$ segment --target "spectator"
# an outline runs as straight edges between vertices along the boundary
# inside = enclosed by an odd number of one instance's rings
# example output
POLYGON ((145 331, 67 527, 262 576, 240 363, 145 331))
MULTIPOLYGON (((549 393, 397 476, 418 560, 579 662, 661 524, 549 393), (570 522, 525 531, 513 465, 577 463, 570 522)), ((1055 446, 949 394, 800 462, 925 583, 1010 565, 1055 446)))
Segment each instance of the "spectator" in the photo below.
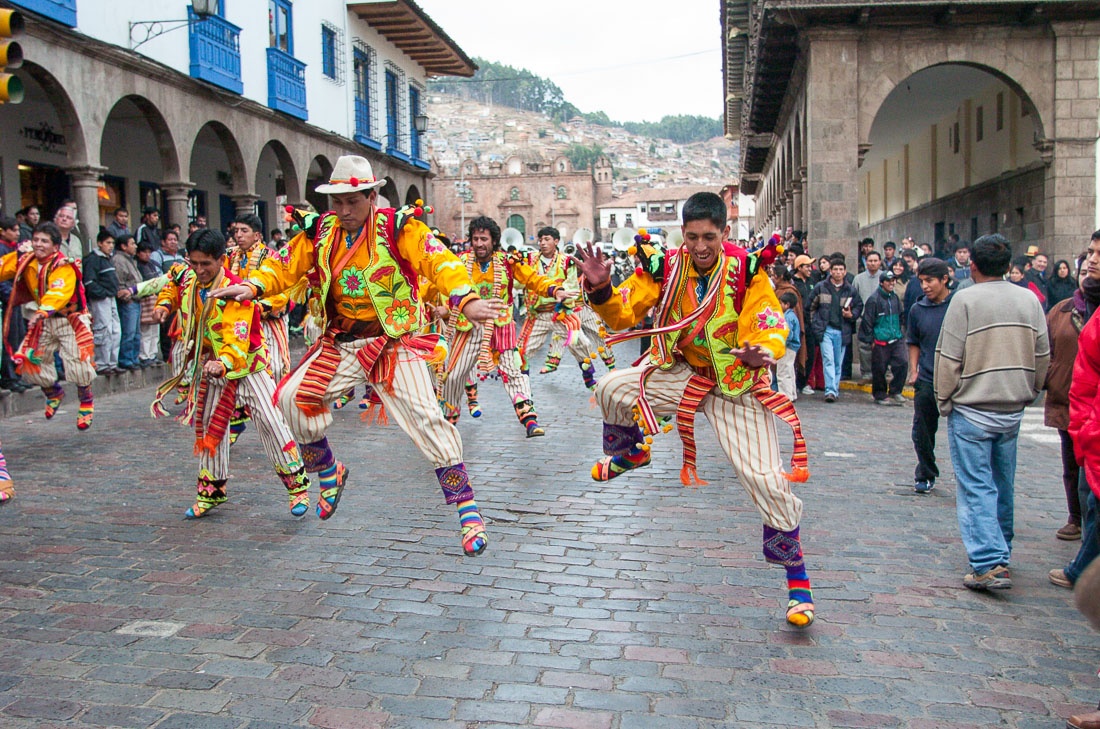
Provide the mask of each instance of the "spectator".
POLYGON ((135 242, 138 245, 145 243, 149 244, 152 250, 155 251, 162 249, 162 237, 159 228, 160 214, 157 208, 150 206, 143 208, 142 223, 134 234, 135 242))
MULTIPOLYGON (((1086 342, 1086 333, 1095 331, 1094 315, 1100 302, 1100 230, 1094 232, 1081 268, 1080 287, 1072 300, 1078 317, 1085 322, 1076 341, 1077 350, 1069 385, 1069 419, 1068 428, 1077 465, 1082 465, 1084 460, 1095 455, 1086 452, 1086 448, 1095 448, 1095 442, 1082 435, 1081 428, 1087 425, 1096 428, 1095 403, 1090 411, 1088 404, 1094 400, 1096 370, 1094 364, 1098 357, 1096 334, 1092 335, 1091 344, 1086 342)), ((1076 492, 1082 513, 1081 526, 1081 544, 1076 556, 1063 570, 1051 570, 1048 576, 1053 584, 1071 588, 1100 551, 1097 520, 1097 502, 1090 487, 1100 483, 1095 476, 1095 468, 1091 474, 1085 469, 1079 469, 1076 492)))
POLYGON ((1038 253, 1032 257, 1032 267, 1036 273, 1037 277, 1041 278, 1044 282, 1048 280, 1047 270, 1049 263, 1048 257, 1044 254, 1038 253))
POLYGON ((801 307, 797 294, 792 290, 787 290, 778 296, 788 328, 785 353, 779 360, 776 366, 777 382, 776 391, 788 397, 792 402, 796 400, 798 395, 796 384, 795 366, 801 344, 801 335, 802 327, 798 313, 801 307))
POLYGON ((112 221, 106 227, 107 232, 116 240, 125 235, 130 234, 129 226, 129 214, 126 208, 118 207, 114 212, 112 221))
POLYGON ((38 206, 33 205, 24 209, 24 221, 20 222, 20 230, 19 241, 31 240, 33 229, 40 223, 40 211, 38 206))
POLYGON ((905 401, 902 392, 905 381, 907 357, 901 322, 901 301, 894 292, 895 278, 891 272, 883 272, 879 279, 879 284, 866 301, 862 314, 859 335, 860 343, 871 346, 870 369, 874 402, 880 405, 900 405, 905 401), (893 378, 887 388, 887 369, 892 372, 893 378))
POLYGON ((282 230, 276 228, 272 230, 270 247, 277 251, 283 246, 286 241, 282 230))
MULTIPOLYGON (((137 286, 131 292, 132 300, 138 301, 141 307, 140 318, 140 340, 139 365, 143 368, 156 364, 160 364, 158 353, 160 342, 160 324, 153 316, 157 298, 156 294, 141 297, 137 296, 137 286)), ((135 259, 142 282, 160 277, 162 273, 161 268, 151 261, 152 250, 146 242, 138 245, 135 259)))
POLYGON ((160 269, 162 273, 167 273, 172 266, 177 263, 186 264, 186 259, 179 253, 179 235, 175 230, 169 229, 164 236, 161 249, 153 251, 151 255, 151 261, 160 269))
POLYGON ((816 354, 816 346, 808 329, 805 325, 808 315, 806 309, 813 286, 810 281, 813 271, 813 260, 805 254, 797 255, 794 264, 794 272, 791 282, 798 292, 802 307, 800 313, 800 321, 802 322, 800 360, 796 363, 796 372, 797 388, 805 394, 813 394, 813 388, 809 382, 816 354))
POLYGON ((909 358, 908 383, 914 386, 914 410, 912 430, 912 439, 917 459, 914 477, 914 492, 925 495, 933 489, 939 472, 935 457, 935 440, 940 417, 934 390, 934 368, 935 352, 944 318, 953 294, 950 290, 951 270, 945 262, 936 258, 927 258, 919 264, 917 278, 924 293, 907 315, 906 336, 909 358))
POLYGON ((921 254, 922 256, 929 255, 933 255, 933 249, 931 245, 926 243, 920 243, 918 249, 922 252, 921 254))
POLYGON ((914 250, 916 247, 914 239, 910 236, 907 236, 902 239, 901 248, 903 254, 905 250, 914 250))
POLYGON ((140 320, 141 306, 138 301, 132 300, 131 290, 142 280, 136 265, 136 257, 137 244, 133 236, 127 235, 116 241, 116 250, 112 258, 120 288, 118 296, 118 310, 121 327, 121 339, 118 363, 120 369, 134 370, 140 367, 138 360, 141 342, 140 320))
POLYGON ((898 258, 896 251, 898 246, 892 241, 887 241, 883 246, 882 266, 883 270, 892 270, 894 264, 898 258))
POLYGON ((1011 261, 1008 277, 1010 282, 1020 287, 1030 290, 1036 297, 1045 311, 1047 307, 1046 296, 1037 283, 1028 274, 1030 264, 1026 256, 1018 256, 1011 261))
POLYGON ((825 382, 825 401, 829 403, 835 402, 839 396, 839 383, 845 351, 850 345, 855 322, 862 312, 863 303, 853 285, 846 280, 846 265, 842 255, 830 259, 829 278, 816 285, 811 293, 810 311, 811 323, 815 338, 820 342, 825 382))
POLYGON ((948 418, 949 443, 958 487, 956 497, 959 528, 972 570, 962 581, 971 590, 1011 588, 1009 568, 1013 535, 1013 510, 1017 439, 1025 407, 1039 395, 1049 362, 1049 349, 1045 317, 1036 298, 1003 279, 1011 261, 1010 243, 997 233, 979 238, 972 248, 971 273, 976 285, 955 294, 946 312, 936 352, 934 379, 939 412, 948 418))
POLYGON ((970 254, 969 243, 965 241, 961 241, 956 246, 953 257, 946 262, 952 270, 954 280, 962 280, 970 277, 970 254))
POLYGON ((1056 263, 1052 274, 1048 280, 1048 306, 1050 311, 1054 310, 1056 304, 1072 297, 1078 286, 1073 272, 1068 261, 1060 260, 1056 263))
MULTIPOLYGON (((869 299, 879 288, 882 261, 881 256, 877 251, 872 250, 864 254, 864 269, 854 277, 853 285, 859 294, 862 301, 866 303, 869 299)), ((872 368, 871 362, 872 346, 870 340, 864 341, 861 337, 858 344, 859 348, 860 374, 863 380, 870 381, 872 368)))
POLYGON ((90 253, 83 263, 83 282, 89 310, 92 317, 92 328, 95 345, 95 361, 97 374, 104 375, 119 371, 118 362, 121 340, 121 328, 117 300, 120 293, 120 287, 112 257, 114 252, 115 241, 112 235, 105 230, 97 235, 97 248, 90 253))
MULTIPOLYGON (((32 387, 23 382, 16 370, 7 348, 0 341, 0 388, 18 392, 22 392, 32 387)), ((0 257, 13 253, 17 253, 19 249, 20 224, 14 218, 0 217, 0 257)), ((14 280, 0 282, 0 307, 5 315, 9 306, 14 280)), ((15 318, 22 324, 22 313, 17 308, 12 313, 13 320, 9 329, 15 329, 15 318)), ((12 352, 17 350, 23 336, 11 347, 12 352)))
POLYGON ((65 257, 80 261, 83 257, 83 245, 81 240, 74 230, 76 223, 75 215, 72 208, 63 204, 55 213, 54 221, 61 233, 62 239, 60 251, 65 257))
POLYGON ((866 270, 867 261, 866 261, 867 257, 874 248, 874 239, 869 237, 861 240, 860 243, 860 254, 858 266, 858 272, 862 272, 866 270))
POLYGON ((920 259, 915 249, 907 249, 902 251, 902 258, 908 268, 910 277, 907 282, 902 298, 903 311, 907 315, 911 308, 923 294, 919 277, 917 272, 920 259))
POLYGON ((897 282, 896 288, 898 284, 907 285, 912 276, 904 259, 896 256, 893 262, 889 269, 894 275, 897 282))
POLYGON ((829 277, 830 261, 828 257, 823 255, 817 260, 817 266, 811 275, 810 282, 811 286, 815 286, 822 281, 825 280, 829 277))

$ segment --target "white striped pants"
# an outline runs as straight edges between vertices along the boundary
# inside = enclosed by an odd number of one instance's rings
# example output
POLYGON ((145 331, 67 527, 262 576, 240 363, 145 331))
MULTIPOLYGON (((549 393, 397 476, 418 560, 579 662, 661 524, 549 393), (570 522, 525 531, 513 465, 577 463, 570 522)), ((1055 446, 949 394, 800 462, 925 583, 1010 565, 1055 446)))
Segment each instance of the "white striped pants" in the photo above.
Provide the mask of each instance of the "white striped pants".
MULTIPOLYGON (((590 347, 586 355, 590 357, 593 352, 597 352, 601 346, 610 351, 600 333, 601 322, 598 316, 590 306, 586 305, 581 309, 581 328, 588 341, 586 345, 590 347)), ((564 338, 556 334, 551 340, 548 356, 556 356, 560 361, 564 348, 564 338)), ((600 357, 606 360, 607 354, 601 354, 600 357)))
MULTIPOLYGON (((570 333, 562 322, 553 320, 553 314, 548 312, 535 314, 535 322, 530 335, 524 348, 524 354, 530 363, 530 357, 541 349, 549 335, 553 332, 554 338, 550 351, 554 351, 555 341, 560 352, 563 347, 570 333)), ((579 363, 590 356, 593 350, 583 329, 572 333, 572 342, 568 348, 570 352, 579 363)))
MULTIPOLYGON (((88 386, 96 379, 95 362, 81 359, 75 332, 67 317, 50 317, 43 321, 37 354, 41 360, 38 373, 23 373, 22 377, 28 382, 43 388, 52 388, 58 379, 53 355, 59 353, 65 372, 66 379, 78 386, 88 386)), ((89 314, 85 313, 79 316, 91 332, 91 320, 89 314)))
POLYGON ((289 336, 287 318, 283 316, 275 319, 262 319, 261 328, 268 351, 268 362, 274 380, 277 384, 285 374, 284 364, 278 341, 285 341, 289 343, 289 336), (278 326, 282 331, 282 340, 276 339, 272 329, 278 326))
MULTIPOLYGON (((274 405, 275 384, 270 374, 265 370, 249 374, 237 380, 236 402, 238 406, 250 407, 252 422, 256 427, 265 454, 278 473, 283 474, 292 473, 302 467, 300 455, 292 433, 283 415, 274 405)), ((216 480, 226 479, 229 475, 230 438, 228 431, 213 452, 203 451, 200 455, 200 468, 204 476, 216 480)), ((204 427, 208 425, 227 382, 223 377, 208 380, 204 417, 204 427)))
MULTIPOLYGON (((393 380, 387 383, 372 384, 388 414, 413 441, 435 468, 454 465, 462 462, 462 443, 458 430, 443 417, 434 388, 434 381, 424 360, 400 343, 389 345, 396 348, 396 363, 393 380)), ((325 412, 315 416, 306 415, 296 405, 295 396, 314 357, 304 360, 292 370, 282 387, 278 404, 299 443, 310 444, 322 439, 334 420, 329 405, 350 388, 369 383, 369 379, 356 355, 370 340, 362 339, 335 345, 340 353, 340 361, 323 397, 325 412)), ((464 379, 458 379, 460 391, 464 379)))
MULTIPOLYGON (((484 328, 475 324, 459 351, 451 351, 447 367, 448 373, 442 385, 442 392, 445 402, 456 409, 463 401, 466 379, 472 376, 478 361, 484 328)), ((522 371, 518 349, 510 349, 499 353, 498 367, 504 387, 513 404, 531 399, 531 390, 529 378, 522 371)), ((461 336, 462 332, 456 332, 455 341, 448 343, 454 346, 461 336)))
MULTIPOLYGON (((747 394, 732 398, 720 395, 715 388, 702 402, 700 409, 714 429, 720 444, 739 479, 756 506, 765 525, 789 532, 799 525, 802 511, 802 501, 792 493, 790 483, 783 474, 778 440, 774 418, 754 396, 747 394)), ((640 394, 639 380, 645 366, 610 371, 600 379, 594 394, 607 423, 624 426, 634 425, 633 407, 640 394)), ((655 370, 646 381, 647 398, 657 416, 674 416, 686 386, 694 372, 686 363, 678 362, 669 370, 655 370)))

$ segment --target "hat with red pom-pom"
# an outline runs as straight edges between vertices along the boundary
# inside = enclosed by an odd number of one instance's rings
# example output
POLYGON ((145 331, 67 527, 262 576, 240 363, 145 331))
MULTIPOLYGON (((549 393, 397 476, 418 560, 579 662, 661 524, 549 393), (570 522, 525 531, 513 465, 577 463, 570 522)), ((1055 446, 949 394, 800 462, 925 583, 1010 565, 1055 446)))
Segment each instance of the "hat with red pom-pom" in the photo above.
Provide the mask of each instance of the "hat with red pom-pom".
POLYGON ((353 155, 347 155, 339 157, 331 174, 329 182, 318 186, 315 191, 322 194, 338 194, 354 192, 362 192, 367 193, 374 189, 384 186, 385 180, 376 180, 370 162, 364 157, 353 155))

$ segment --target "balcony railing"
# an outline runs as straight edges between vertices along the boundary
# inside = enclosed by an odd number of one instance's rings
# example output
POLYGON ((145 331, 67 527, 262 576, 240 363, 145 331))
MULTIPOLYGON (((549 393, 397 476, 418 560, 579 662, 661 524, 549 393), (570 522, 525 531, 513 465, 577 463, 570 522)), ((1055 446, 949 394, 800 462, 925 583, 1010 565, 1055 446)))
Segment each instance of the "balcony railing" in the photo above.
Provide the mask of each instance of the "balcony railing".
POLYGON ((13 4, 28 10, 42 15, 70 27, 77 27, 77 15, 76 0, 12 0, 13 4))
POLYGON ((305 83, 305 64, 292 56, 277 48, 269 47, 267 51, 269 104, 271 108, 303 120, 308 118, 305 83))
POLYGON ((203 80, 238 94, 242 93, 241 64, 239 45, 240 28, 216 15, 208 15, 201 19, 188 7, 190 42, 190 75, 194 78, 203 80))
POLYGON ((381 143, 371 137, 370 112, 370 108, 367 100, 356 98, 354 102, 355 108, 355 134, 354 138, 356 142, 375 150, 381 150, 381 143))

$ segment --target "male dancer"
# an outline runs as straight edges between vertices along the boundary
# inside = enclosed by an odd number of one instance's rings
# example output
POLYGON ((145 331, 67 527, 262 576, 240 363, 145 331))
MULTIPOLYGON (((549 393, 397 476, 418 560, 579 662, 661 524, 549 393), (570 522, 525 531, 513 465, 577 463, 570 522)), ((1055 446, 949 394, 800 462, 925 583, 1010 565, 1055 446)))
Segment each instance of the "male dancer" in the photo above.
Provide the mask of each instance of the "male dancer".
POLYGON ((523 373, 513 317, 513 290, 516 283, 536 295, 562 302, 569 296, 561 281, 542 276, 517 257, 500 252, 500 229, 496 222, 487 217, 481 216, 471 221, 468 232, 472 250, 462 254, 466 269, 482 297, 502 300, 506 307, 495 320, 479 325, 472 324, 459 311, 452 309, 448 326, 451 351, 442 379, 442 394, 448 419, 455 423, 459 416, 458 405, 468 376, 476 364, 479 378, 488 377, 495 370, 499 372, 504 386, 512 400, 516 415, 530 438, 546 434, 538 424, 528 376, 523 373))
MULTIPOLYGON (((289 295, 282 293, 263 297, 255 302, 261 307, 261 327, 270 353, 269 362, 274 380, 279 382, 290 366, 287 319, 284 314, 289 302, 289 295)), ((237 246, 227 253, 227 268, 230 273, 245 280, 274 252, 263 243, 262 223, 256 214, 242 214, 235 219, 234 241, 237 246)))
POLYGON ((685 455, 681 481, 688 484, 695 470, 694 413, 700 408, 713 426, 722 447, 765 522, 763 542, 765 560, 786 566, 789 596, 786 620, 801 628, 814 621, 814 605, 798 536, 802 502, 792 494, 789 481, 808 479, 804 441, 790 400, 770 390, 769 366, 785 353, 786 323, 765 270, 777 251, 778 237, 756 255, 725 241, 730 231, 722 198, 712 193, 697 193, 687 200, 682 210, 684 246, 666 254, 642 244, 643 267, 618 288, 610 283, 611 260, 598 251, 579 252, 579 266, 595 309, 611 329, 630 329, 654 306, 654 330, 612 337, 612 341, 650 334, 653 340, 648 363, 602 376, 594 394, 604 413, 604 450, 609 456, 594 464, 592 478, 603 481, 650 463, 650 438, 642 434, 639 423, 651 434, 658 429, 657 417, 676 415, 685 455), (790 476, 782 472, 774 422, 768 411, 787 421, 795 429, 795 468, 790 476))
POLYGON ((186 391, 186 406, 177 421, 195 425, 195 452, 200 461, 196 501, 186 512, 186 518, 200 518, 227 500, 226 483, 229 476, 229 440, 226 436, 231 416, 238 404, 250 408, 263 448, 287 490, 292 516, 303 516, 309 508, 308 481, 297 446, 281 413, 272 405, 276 386, 268 369, 267 352, 260 323, 260 307, 250 302, 223 301, 210 296, 211 290, 227 283, 239 283, 240 278, 225 270, 226 252, 225 238, 216 230, 198 229, 189 236, 186 244, 193 273, 179 285, 171 279, 159 294, 153 318, 164 323, 177 307, 183 313, 181 361, 172 365, 176 373, 158 388, 151 410, 155 417, 167 414, 161 402, 170 393, 181 387, 186 391))
POLYGON ((24 254, 14 251, 0 258, 0 281, 15 280, 6 309, 4 324, 4 346, 8 347, 8 334, 13 314, 17 316, 21 305, 33 301, 38 307, 28 322, 27 333, 17 351, 11 354, 18 373, 31 383, 41 387, 46 399, 45 417, 51 420, 64 398, 64 389, 57 381, 54 354, 59 352, 68 379, 76 384, 79 400, 77 428, 84 431, 90 427, 93 417, 93 397, 91 385, 95 378, 94 341, 81 278, 80 263, 61 254, 62 234, 52 221, 36 225, 31 239, 32 251, 24 254))
POLYGON ((302 230, 281 253, 269 257, 244 283, 223 288, 214 295, 245 300, 284 292, 306 275, 312 288, 310 310, 323 321, 323 334, 280 385, 276 399, 301 447, 307 469, 319 472, 322 488, 317 515, 326 520, 336 511, 348 471, 335 457, 324 434, 334 420, 329 405, 351 387, 370 383, 388 412, 433 464, 447 503, 457 504, 465 554, 479 555, 487 545, 486 533, 462 459, 462 443, 456 428, 442 417, 427 362, 445 356, 436 336, 419 334, 426 323, 417 278, 422 275, 447 296, 453 308, 477 323, 500 316, 503 302, 482 300, 474 291, 460 262, 431 236, 430 231, 407 210, 376 209, 377 190, 386 181, 376 180, 368 160, 355 155, 338 159, 329 182, 315 190, 329 196, 334 212, 302 221, 302 230))
MULTIPOLYGON (((533 294, 527 297, 527 316, 519 337, 519 348, 524 362, 529 362, 528 355, 537 352, 545 343, 548 335, 552 334, 563 338, 564 345, 573 355, 579 365, 585 385, 589 390, 596 386, 595 367, 590 357, 591 345, 581 327, 581 311, 584 301, 576 300, 560 302, 555 297, 540 297, 533 294)), ((544 227, 539 231, 538 238, 539 255, 532 262, 539 275, 557 281, 562 281, 565 287, 572 290, 579 290, 576 265, 573 259, 557 251, 561 233, 554 227, 544 227)))

